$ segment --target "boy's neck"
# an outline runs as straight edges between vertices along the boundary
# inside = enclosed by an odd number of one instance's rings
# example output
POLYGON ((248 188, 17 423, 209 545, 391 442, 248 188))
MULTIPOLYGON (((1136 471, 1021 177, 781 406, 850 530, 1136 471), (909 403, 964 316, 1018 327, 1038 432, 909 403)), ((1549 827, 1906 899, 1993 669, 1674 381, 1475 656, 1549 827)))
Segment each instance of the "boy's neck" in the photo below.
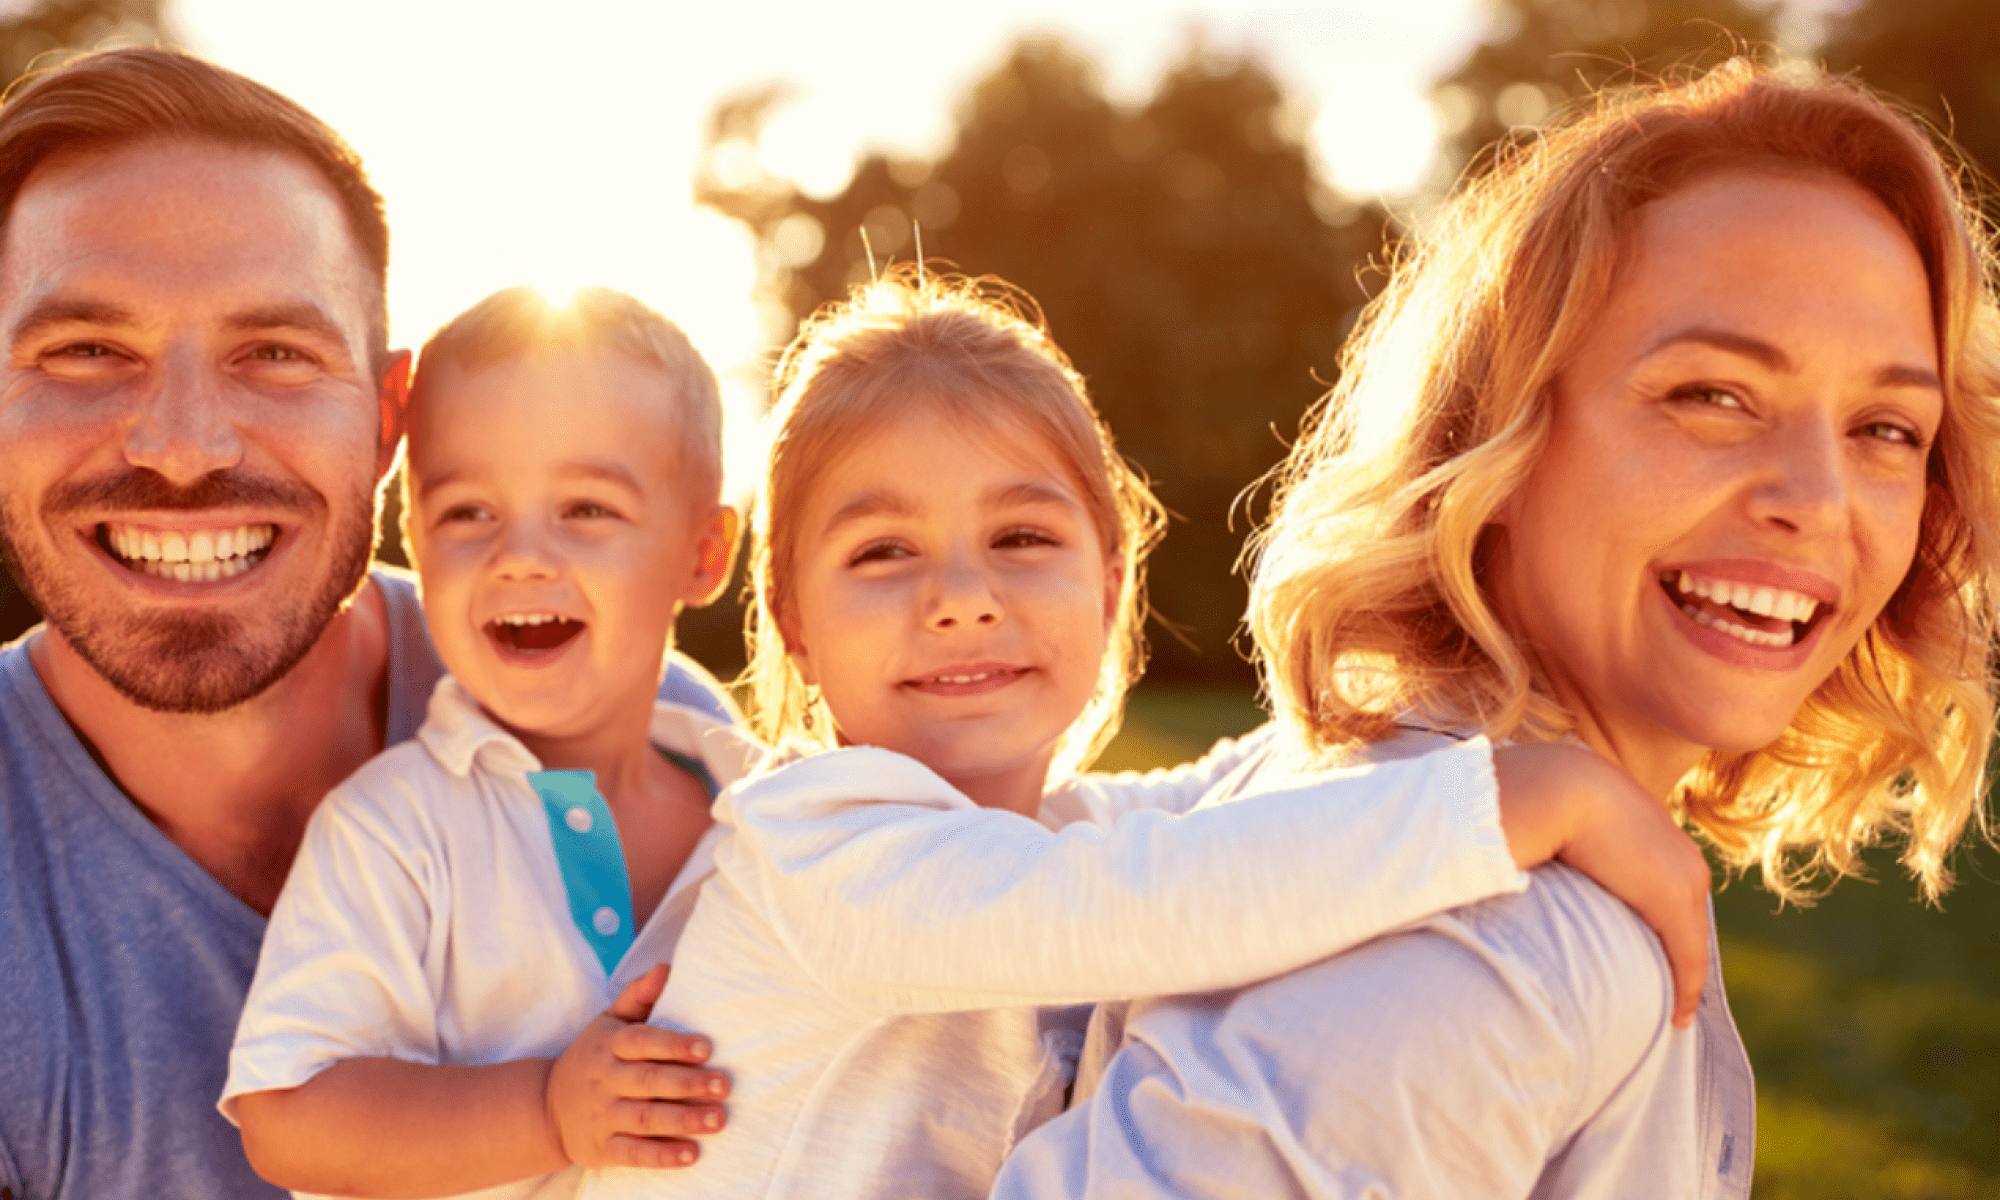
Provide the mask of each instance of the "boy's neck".
POLYGON ((654 697, 649 692, 640 703, 618 705, 612 718, 595 727, 558 736, 514 728, 501 721, 539 761, 544 769, 590 771, 595 777, 598 790, 615 809, 620 796, 634 795, 642 788, 657 756, 649 739, 654 697))

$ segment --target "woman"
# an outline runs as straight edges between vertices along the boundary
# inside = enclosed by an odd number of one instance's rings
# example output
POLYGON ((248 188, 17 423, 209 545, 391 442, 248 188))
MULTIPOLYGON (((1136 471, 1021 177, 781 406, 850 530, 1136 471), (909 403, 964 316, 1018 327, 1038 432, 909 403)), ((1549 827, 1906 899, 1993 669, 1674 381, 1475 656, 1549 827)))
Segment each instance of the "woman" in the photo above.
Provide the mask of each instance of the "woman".
MULTIPOLYGON (((1608 758, 1695 826, 1733 866, 1754 863, 1782 896, 1818 871, 1842 874, 1881 831, 1902 833, 1905 863, 1931 895, 1948 884, 1944 857, 1978 806, 1993 714, 1987 658, 2000 553, 2000 370, 1982 246, 1952 176, 1919 128, 1852 83, 1787 79, 1736 61, 1689 85, 1621 95, 1513 157, 1454 201, 1434 239, 1400 267, 1354 341, 1330 406, 1284 470, 1277 508, 1258 550, 1250 620, 1293 765, 1424 755, 1471 731, 1520 740, 1576 739, 1608 758)), ((1092 1030, 1109 1061, 1091 1097, 1022 1144, 997 1195, 1747 1196, 1753 1139, 1750 1076, 1714 971, 1693 1031, 1668 1027, 1664 960, 1632 915, 1569 870, 1543 868, 1526 894, 1484 902, 1250 989, 1143 1003, 1092 1030)))

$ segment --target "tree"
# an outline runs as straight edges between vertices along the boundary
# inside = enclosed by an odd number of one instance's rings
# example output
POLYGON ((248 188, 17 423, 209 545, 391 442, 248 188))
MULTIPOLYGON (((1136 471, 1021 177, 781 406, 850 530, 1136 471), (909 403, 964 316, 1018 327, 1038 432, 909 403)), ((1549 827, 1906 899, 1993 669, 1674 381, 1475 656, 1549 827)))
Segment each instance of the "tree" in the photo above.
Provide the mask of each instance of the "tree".
POLYGON ((1094 64, 1055 39, 1021 41, 961 102, 954 145, 934 162, 866 157, 842 194, 821 201, 754 166, 756 130, 782 93, 766 89, 725 104, 716 111, 696 193, 707 203, 749 225, 766 251, 767 289, 798 319, 868 276, 870 258, 913 257, 912 220, 920 225, 924 251, 969 273, 999 275, 1035 296, 1057 341, 1073 358, 1126 454, 1150 475, 1176 520, 1152 563, 1154 608, 1181 636, 1153 635, 1155 678, 1247 683, 1252 673, 1231 645, 1246 595, 1231 572, 1248 525, 1236 497, 1280 459, 1306 408, 1326 389, 1342 338, 1363 298, 1356 271, 1381 244, 1384 213, 1339 200, 1316 181, 1280 87, 1257 62, 1191 50, 1143 107, 1126 111, 1105 98, 1094 64))
MULTIPOLYGON (((1991 4, 1976 0, 1865 0, 1834 21, 1822 53, 1830 71, 1854 71, 1870 85, 1902 98, 1950 137, 1989 176, 2000 167, 2000 71, 2000 22, 1995 22, 1991 4)), ((1989 217, 2000 218, 2000 197, 1984 196, 1989 217)))
MULTIPOLYGON (((45 64, 64 48, 89 48, 115 37, 157 37, 164 31, 164 0, 50 0, 21 15, 0 22, 0 78, 12 81, 32 67, 45 64)), ((0 571, 0 644, 10 640, 40 619, 38 613, 16 587, 10 575, 0 571)))
POLYGON ((1772 42, 1776 4, 1742 0, 1494 0, 1492 33, 1432 93, 1443 131, 1439 180, 1447 185, 1467 169, 1480 170, 1479 154, 1516 130, 1537 125, 1563 105, 1609 85, 1646 80, 1772 42))

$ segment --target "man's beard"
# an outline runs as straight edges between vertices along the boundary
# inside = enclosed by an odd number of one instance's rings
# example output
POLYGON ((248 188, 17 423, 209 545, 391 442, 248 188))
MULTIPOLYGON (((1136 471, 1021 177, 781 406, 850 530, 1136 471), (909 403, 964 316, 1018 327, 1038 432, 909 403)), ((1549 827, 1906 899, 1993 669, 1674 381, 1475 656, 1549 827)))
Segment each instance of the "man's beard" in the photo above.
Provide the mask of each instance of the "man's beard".
POLYGON ((324 513, 327 540, 322 571, 297 597, 279 597, 259 630, 234 616, 218 612, 148 613, 94 611, 85 586, 62 578, 55 562, 41 555, 23 517, 0 494, 0 552, 19 587, 84 660, 125 697, 144 708, 168 713, 209 714, 235 707, 265 692, 303 659, 359 584, 375 547, 374 494, 366 487, 346 496, 335 514, 320 494, 301 485, 227 471, 213 473, 182 490, 150 470, 140 469, 101 479, 58 485, 43 499, 40 516, 46 527, 66 537, 64 514, 90 509, 111 520, 120 512, 198 512, 227 505, 250 505, 310 518, 324 513))

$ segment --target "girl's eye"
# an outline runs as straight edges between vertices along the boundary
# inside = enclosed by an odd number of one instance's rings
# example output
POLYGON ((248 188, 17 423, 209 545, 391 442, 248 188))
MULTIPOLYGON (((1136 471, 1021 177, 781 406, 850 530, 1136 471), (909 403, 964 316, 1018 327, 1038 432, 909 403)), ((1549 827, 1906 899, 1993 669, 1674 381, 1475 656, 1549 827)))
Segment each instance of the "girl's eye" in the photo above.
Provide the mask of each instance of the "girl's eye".
POLYGON ((1030 527, 1015 527, 1003 531, 995 537, 993 544, 994 548, 1003 549, 1061 545, 1060 540, 1046 530, 1030 527))
POLYGON ((1669 394, 1669 400, 1730 410, 1744 410, 1746 406, 1738 395, 1725 389, 1711 385, 1698 383, 1683 385, 1672 390, 1669 394))
POLYGON ((895 540, 881 539, 864 544, 849 557, 848 565, 854 566, 866 563, 892 561, 912 557, 914 552, 905 544, 895 540))

